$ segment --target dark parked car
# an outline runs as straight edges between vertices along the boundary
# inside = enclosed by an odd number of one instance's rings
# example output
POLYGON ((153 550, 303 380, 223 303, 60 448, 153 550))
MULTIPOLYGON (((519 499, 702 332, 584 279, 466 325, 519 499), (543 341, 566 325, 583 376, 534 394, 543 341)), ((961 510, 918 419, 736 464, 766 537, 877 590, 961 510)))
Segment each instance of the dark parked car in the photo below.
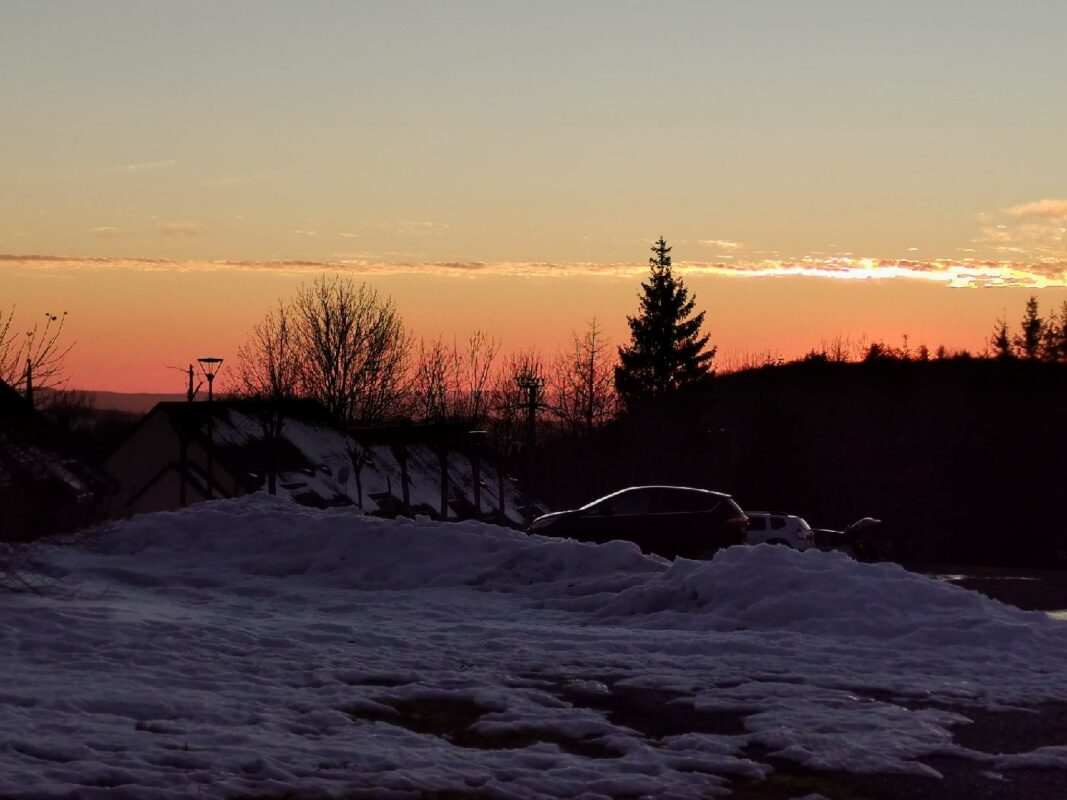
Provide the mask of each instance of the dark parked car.
POLYGON ((667 557, 708 558, 721 548, 744 542, 748 519, 740 507, 726 494, 694 488, 665 486, 644 486, 627 488, 592 502, 578 509, 548 514, 535 519, 528 528, 528 532, 595 542, 623 539, 635 542, 644 551, 667 557))
POLYGON ((813 531, 815 545, 823 551, 836 550, 846 552, 861 561, 891 560, 894 556, 896 549, 895 543, 881 520, 865 517, 854 522, 841 531, 830 529, 817 529, 813 531))

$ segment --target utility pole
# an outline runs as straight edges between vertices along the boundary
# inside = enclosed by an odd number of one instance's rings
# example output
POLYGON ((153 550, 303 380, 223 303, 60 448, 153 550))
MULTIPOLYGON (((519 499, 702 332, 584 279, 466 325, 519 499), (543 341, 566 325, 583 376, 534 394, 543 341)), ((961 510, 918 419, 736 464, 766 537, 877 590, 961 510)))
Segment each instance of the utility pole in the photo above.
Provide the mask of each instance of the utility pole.
POLYGON ((526 446, 527 454, 532 452, 536 438, 536 413, 540 403, 540 393, 545 383, 545 378, 530 368, 526 368, 514 378, 517 387, 525 394, 526 420, 526 446))
POLYGON ((27 357, 26 364, 26 373, 25 371, 26 380, 25 399, 32 409, 34 405, 34 397, 32 371, 32 360, 27 357))

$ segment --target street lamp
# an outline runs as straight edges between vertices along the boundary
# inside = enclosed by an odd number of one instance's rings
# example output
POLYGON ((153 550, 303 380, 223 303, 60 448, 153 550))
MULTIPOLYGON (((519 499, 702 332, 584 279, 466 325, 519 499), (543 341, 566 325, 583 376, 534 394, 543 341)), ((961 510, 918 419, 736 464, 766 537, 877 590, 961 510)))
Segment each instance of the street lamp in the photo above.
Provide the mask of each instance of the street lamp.
POLYGON ((215 357, 203 357, 197 359, 202 371, 208 382, 208 402, 212 401, 213 397, 213 381, 221 367, 223 359, 215 357))
POLYGON ((214 499, 213 466, 213 442, 214 412, 211 406, 213 399, 213 381, 222 365, 223 359, 215 357, 203 357, 197 359, 208 382, 208 399, 209 405, 208 412, 209 434, 207 453, 207 493, 209 499, 214 499))

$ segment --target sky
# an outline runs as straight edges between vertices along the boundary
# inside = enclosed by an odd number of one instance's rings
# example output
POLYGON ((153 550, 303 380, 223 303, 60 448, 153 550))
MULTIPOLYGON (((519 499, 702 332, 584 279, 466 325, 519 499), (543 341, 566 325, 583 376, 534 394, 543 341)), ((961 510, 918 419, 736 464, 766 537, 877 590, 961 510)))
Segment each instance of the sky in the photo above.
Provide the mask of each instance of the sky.
POLYGON ((833 336, 900 339, 980 350, 997 316, 1019 317, 1030 292, 1048 309, 1067 301, 1067 209, 1065 4, 1058 2, 729 2, 637 1, 451 2, 9 2, 0 11, 0 101, 9 112, 0 131, 0 304, 28 321, 45 311, 66 310, 72 338, 71 382, 84 388, 167 391, 178 375, 167 367, 210 353, 232 358, 249 327, 302 281, 322 272, 350 274, 392 295, 416 336, 466 336, 475 326, 501 338, 506 349, 557 348, 596 313, 611 338, 622 343, 652 242, 661 234, 673 244, 676 268, 695 292, 722 358, 767 351, 794 356, 833 336))

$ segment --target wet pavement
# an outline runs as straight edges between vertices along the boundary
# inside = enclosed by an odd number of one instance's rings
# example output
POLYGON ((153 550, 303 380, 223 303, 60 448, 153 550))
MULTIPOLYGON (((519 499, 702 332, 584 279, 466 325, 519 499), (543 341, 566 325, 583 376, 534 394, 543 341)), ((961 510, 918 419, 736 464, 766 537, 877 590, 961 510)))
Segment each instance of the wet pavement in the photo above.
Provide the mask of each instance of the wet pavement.
POLYGON ((948 565, 908 565, 909 569, 979 592, 989 597, 1025 610, 1044 611, 1055 617, 1067 620, 1067 569, 1026 569, 948 565))

